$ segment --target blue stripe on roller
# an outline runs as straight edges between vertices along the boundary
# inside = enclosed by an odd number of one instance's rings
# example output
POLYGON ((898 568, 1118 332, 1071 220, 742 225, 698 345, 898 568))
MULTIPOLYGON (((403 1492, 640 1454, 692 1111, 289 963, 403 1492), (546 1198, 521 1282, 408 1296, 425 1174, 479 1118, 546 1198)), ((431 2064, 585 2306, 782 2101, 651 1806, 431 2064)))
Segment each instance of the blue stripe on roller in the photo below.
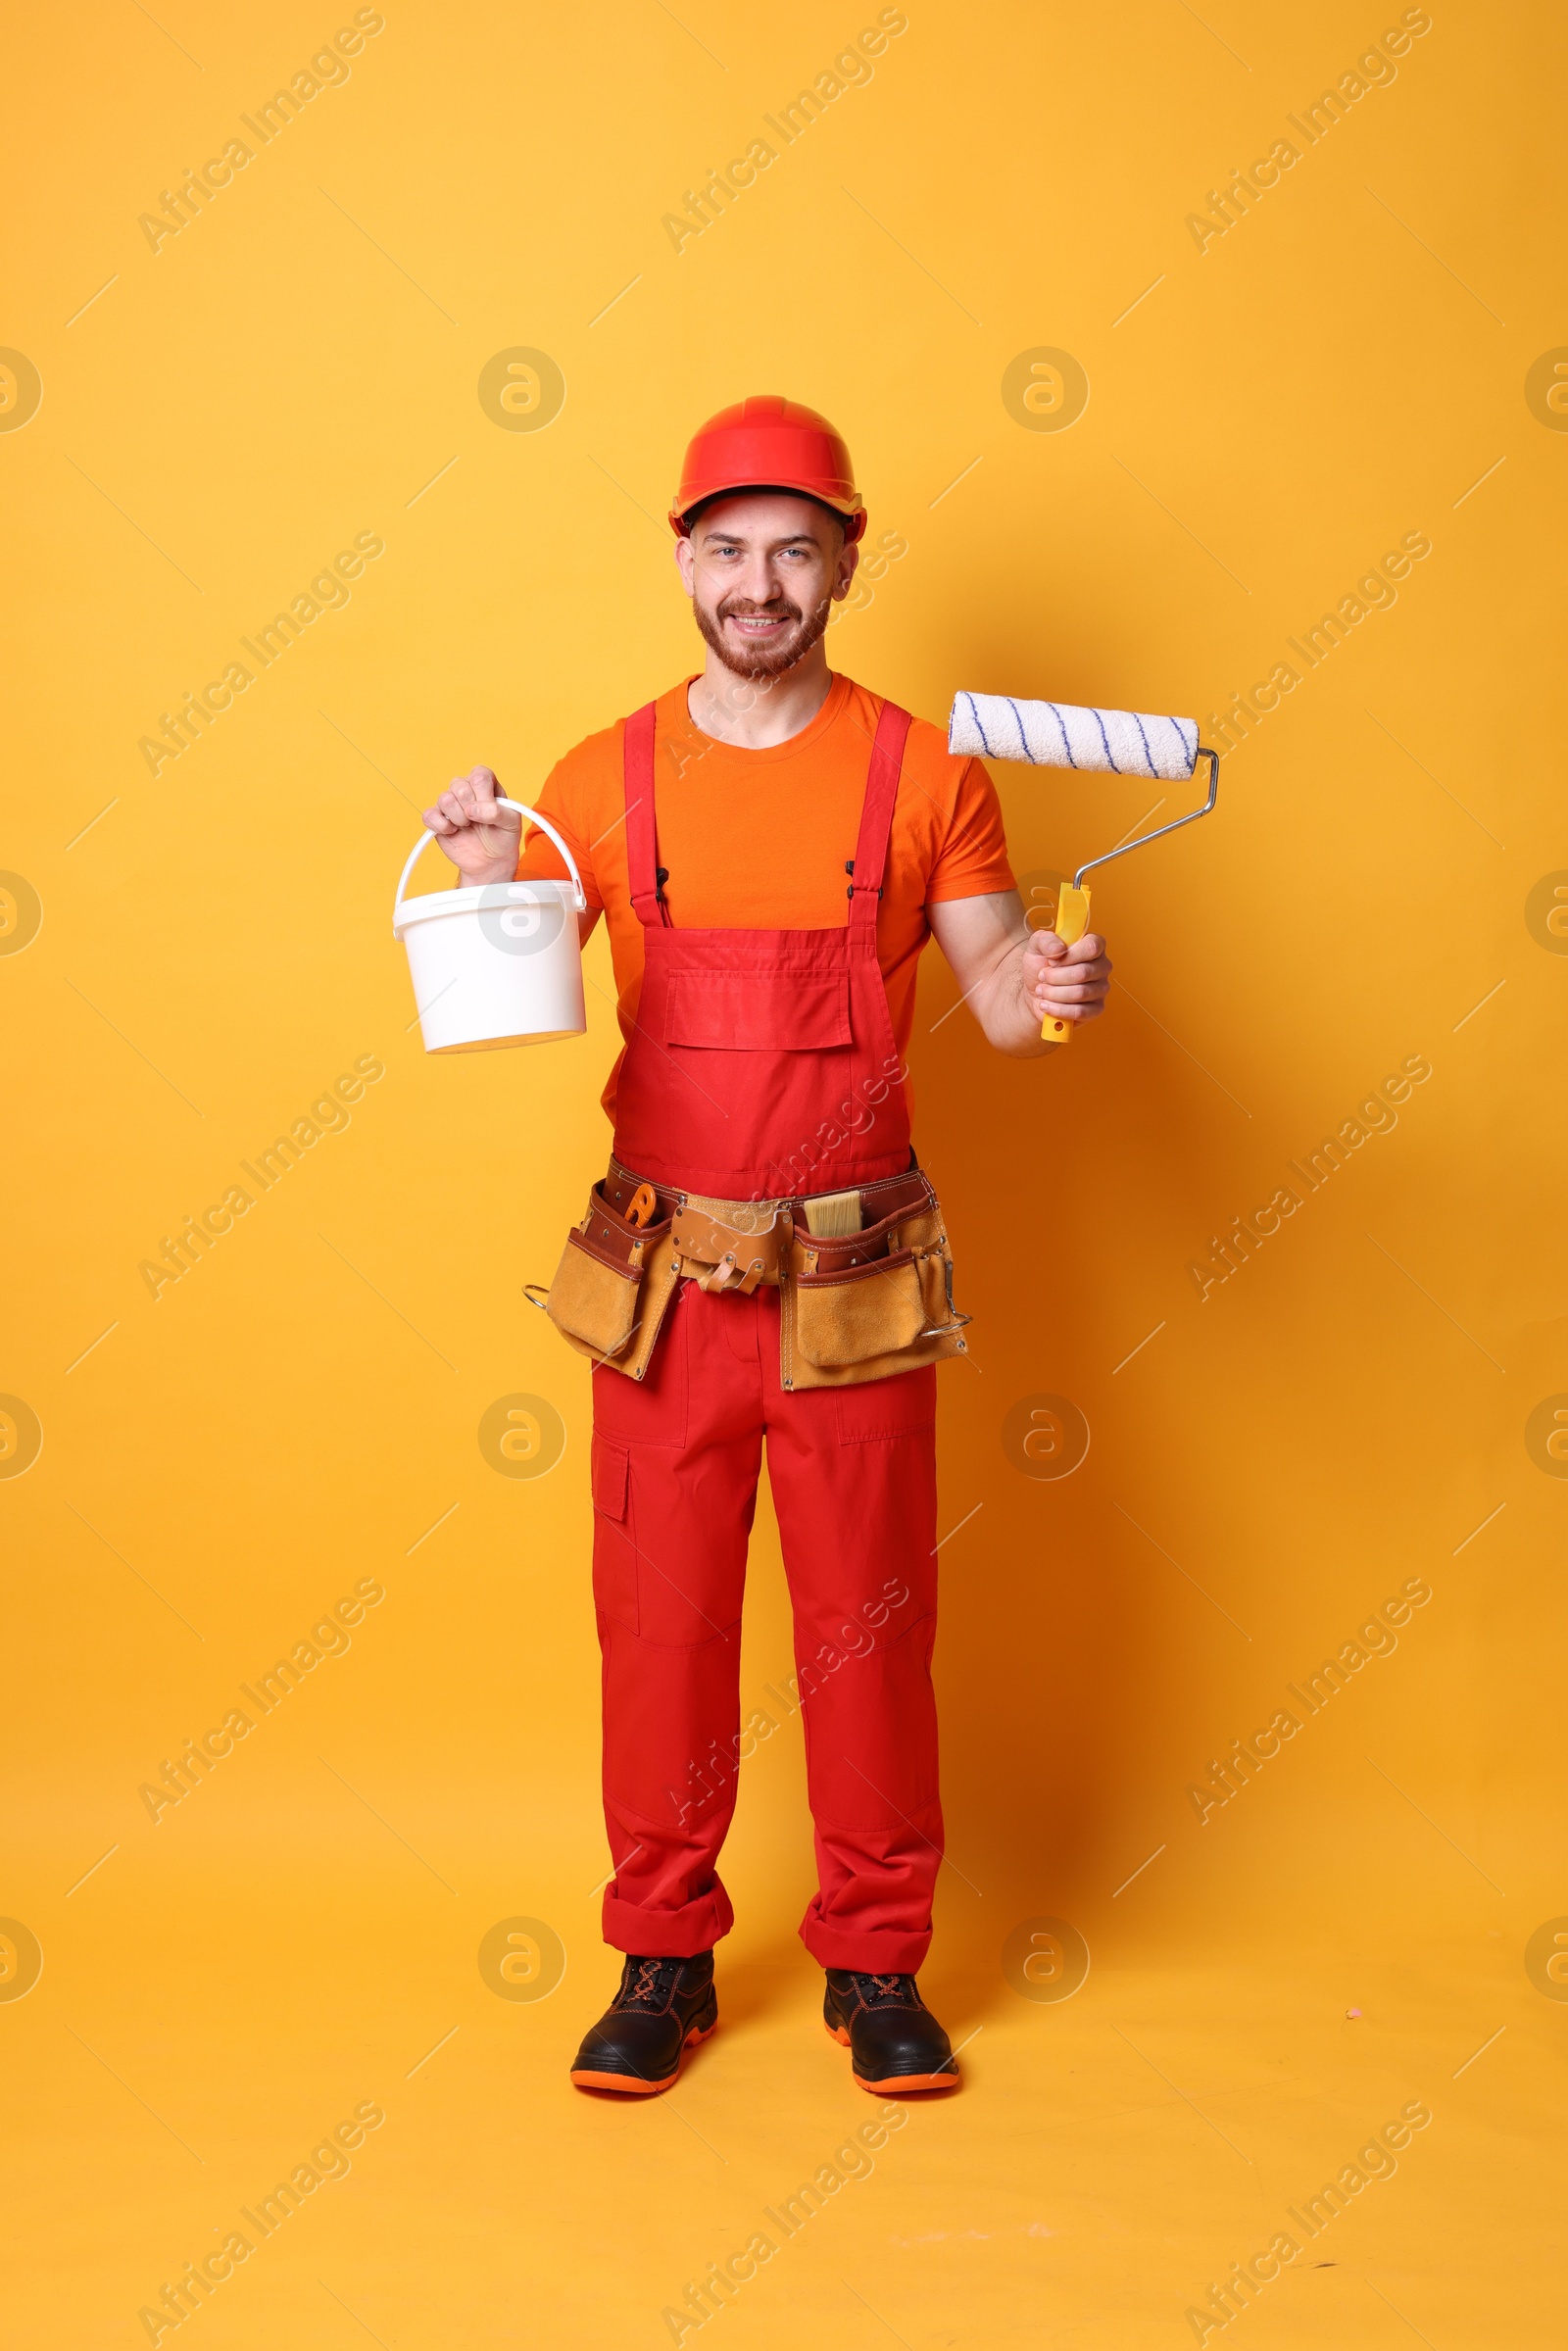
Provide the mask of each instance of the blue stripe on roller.
POLYGON ((1092 709, 1091 713, 1095 718, 1105 750, 1107 762, 1111 772, 1122 772, 1117 766, 1103 722, 1102 713, 1097 709, 1092 709))
POLYGON ((992 751, 985 734, 984 728, 979 717, 976 700, 972 693, 966 693, 963 697, 969 704, 971 718, 984 750, 987 756, 996 756, 992 751))
POLYGON ((1143 728, 1141 716, 1133 711, 1132 715, 1137 726, 1149 765, 1150 775, 1157 779, 1157 773, 1145 730, 1143 728))
POLYGON ((1017 704, 1013 699, 1007 697, 1008 707, 1011 710, 1018 729, 1023 759, 1027 762, 1030 757, 1028 741, 1017 704))
POLYGON ((1068 765, 1076 769, 1078 764, 1072 754, 1070 742, 1061 714, 1060 708, 1053 703, 1047 703, 1044 707, 1050 710, 1055 719, 1062 738, 1062 743, 1068 765))
POLYGON ((1183 759, 1187 762, 1185 772, 1191 774, 1194 763, 1193 748, 1188 744, 1185 734, 1173 716, 1169 721, 1177 735, 1181 748, 1183 759))

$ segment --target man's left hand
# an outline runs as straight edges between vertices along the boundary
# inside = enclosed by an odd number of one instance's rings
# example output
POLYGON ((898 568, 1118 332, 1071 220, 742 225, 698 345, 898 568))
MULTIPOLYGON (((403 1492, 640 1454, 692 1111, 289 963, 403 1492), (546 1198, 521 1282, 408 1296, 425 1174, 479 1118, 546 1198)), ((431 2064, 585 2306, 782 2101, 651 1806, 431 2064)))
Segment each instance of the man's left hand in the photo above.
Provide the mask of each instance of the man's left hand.
POLYGON ((1112 969, 1102 937, 1091 931, 1069 947, 1053 931, 1032 932, 1022 957, 1022 985, 1029 1007, 1042 1024, 1048 1018, 1061 1018, 1075 1025, 1089 1021, 1102 1013, 1112 969))

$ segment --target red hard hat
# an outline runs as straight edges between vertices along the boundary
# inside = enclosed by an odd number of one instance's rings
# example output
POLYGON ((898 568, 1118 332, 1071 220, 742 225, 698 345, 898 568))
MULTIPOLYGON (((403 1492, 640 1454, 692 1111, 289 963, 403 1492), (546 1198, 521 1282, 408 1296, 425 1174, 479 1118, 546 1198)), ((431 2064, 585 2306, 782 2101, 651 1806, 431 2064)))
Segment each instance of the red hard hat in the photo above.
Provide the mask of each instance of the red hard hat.
POLYGON ((777 396, 754 396, 716 414, 700 428, 689 445, 669 519, 678 536, 688 535, 691 509, 721 492, 769 487, 800 492, 828 506, 844 519, 848 541, 859 539, 867 519, 853 478, 850 457, 844 441, 828 421, 814 411, 777 396))

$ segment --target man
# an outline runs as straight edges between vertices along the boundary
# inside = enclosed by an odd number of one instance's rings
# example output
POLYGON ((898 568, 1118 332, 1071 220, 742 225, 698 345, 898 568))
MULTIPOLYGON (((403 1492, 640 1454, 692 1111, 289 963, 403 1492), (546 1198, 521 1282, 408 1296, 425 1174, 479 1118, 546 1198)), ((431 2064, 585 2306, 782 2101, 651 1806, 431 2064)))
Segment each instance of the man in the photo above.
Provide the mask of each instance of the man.
MULTIPOLYGON (((559 762, 538 805, 573 847, 588 900, 582 938, 607 914, 625 1047, 603 1099, 614 1127, 613 1160, 551 1290, 551 1315, 594 1354, 595 1596, 604 1664, 605 1807, 614 1868, 604 1901, 605 1939, 626 1954, 619 1990, 571 2068, 579 2087, 639 2092, 665 2088, 716 2021, 712 1948, 733 1919, 716 1866, 749 1736, 739 1727, 738 1657, 745 1558, 764 1437, 792 1600, 819 1885, 800 1933, 826 1972, 824 2019, 867 2090, 951 2089, 959 2078, 947 2035, 918 1994, 942 1837, 930 1666, 936 1610, 935 1360, 961 1347, 939 1208, 910 1148, 906 1064, 919 953, 934 935, 990 1044, 1015 1057, 1044 1057, 1046 1015, 1087 1022, 1102 1009, 1110 972, 1102 940, 1030 931, 1009 870, 998 798, 981 764, 949 757, 941 732, 827 668, 824 630, 854 578, 866 517, 843 441, 814 412, 769 396, 721 412, 693 440, 672 514, 677 566, 707 649, 703 670, 559 762), (629 1301, 652 1259, 644 1233, 662 1234, 670 1294, 636 1346, 557 1304, 576 1279, 629 1301)), ((564 871, 539 831, 518 862, 520 819, 496 806, 497 778, 477 767, 424 815, 468 886, 564 871)))

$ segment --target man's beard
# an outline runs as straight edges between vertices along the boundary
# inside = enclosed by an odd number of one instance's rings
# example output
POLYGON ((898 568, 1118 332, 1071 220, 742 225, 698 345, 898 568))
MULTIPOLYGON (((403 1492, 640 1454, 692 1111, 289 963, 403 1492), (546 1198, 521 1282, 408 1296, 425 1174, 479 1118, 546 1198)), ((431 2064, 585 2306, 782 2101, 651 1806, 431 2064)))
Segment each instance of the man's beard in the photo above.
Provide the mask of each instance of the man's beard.
POLYGON ((694 615, 705 641, 732 673, 749 682, 765 682, 781 676, 799 662, 823 637, 830 615, 831 598, 825 597, 809 618, 788 598, 760 609, 747 599, 723 598, 712 617, 694 599, 694 615), (723 632, 722 623, 727 616, 751 617, 763 615, 792 618, 796 624, 782 640, 751 650, 734 647, 723 632))

